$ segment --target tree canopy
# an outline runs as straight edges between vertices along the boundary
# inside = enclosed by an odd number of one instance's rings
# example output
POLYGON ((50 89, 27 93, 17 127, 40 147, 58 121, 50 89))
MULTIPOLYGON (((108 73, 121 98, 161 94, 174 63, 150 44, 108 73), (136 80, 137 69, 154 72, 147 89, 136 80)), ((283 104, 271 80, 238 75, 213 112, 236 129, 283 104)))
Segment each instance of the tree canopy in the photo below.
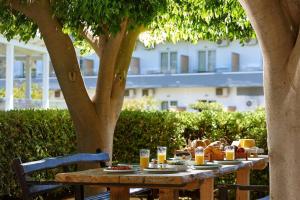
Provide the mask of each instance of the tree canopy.
POLYGON ((201 39, 217 41, 218 40, 230 40, 239 39, 244 40, 254 37, 253 30, 237 0, 0 0, 0 31, 7 39, 18 38, 23 41, 27 41, 38 35, 43 38, 51 59, 56 76, 73 120, 77 135, 78 145, 78 152, 93 152, 97 149, 112 153, 114 130, 121 111, 125 92, 127 74, 137 38, 141 32, 148 31, 145 38, 144 43, 152 45, 157 42, 170 41, 175 42, 181 40, 195 42, 201 39), (85 87, 74 45, 83 44, 94 50, 100 59, 98 75, 94 96, 90 98, 85 87))
MULTIPOLYGON (((51 1, 53 13, 63 27, 64 31, 70 34, 79 41, 83 40, 79 33, 84 26, 94 35, 99 35, 107 33, 112 34, 116 34, 120 29, 120 24, 124 19, 128 19, 129 24, 127 29, 132 29, 142 26, 148 32, 142 39, 146 44, 152 44, 162 41, 171 41, 175 42, 181 40, 195 42, 202 39, 215 41, 220 40, 233 40, 237 39, 244 40, 255 37, 254 32, 242 8, 237 0, 138 0, 92 0, 62 0, 58 1, 51 1)), ((38 26, 30 19, 23 14, 14 10, 10 9, 9 4, 13 2, 8 0, 0 0, 0 33, 9 39, 18 36, 21 40, 26 41, 36 36, 38 32, 38 26)), ((22 3, 28 4, 39 0, 22 0, 22 3)))

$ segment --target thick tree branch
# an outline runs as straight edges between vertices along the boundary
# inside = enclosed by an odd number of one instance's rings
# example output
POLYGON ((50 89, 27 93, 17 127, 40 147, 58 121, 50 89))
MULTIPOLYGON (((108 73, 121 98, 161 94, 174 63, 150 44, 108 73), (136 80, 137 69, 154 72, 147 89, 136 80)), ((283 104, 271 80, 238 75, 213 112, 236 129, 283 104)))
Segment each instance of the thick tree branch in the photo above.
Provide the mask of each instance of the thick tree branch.
POLYGON ((282 11, 286 19, 287 26, 289 27, 295 41, 297 36, 298 30, 298 25, 297 27, 296 22, 292 15, 290 6, 292 5, 290 4, 288 4, 287 0, 280 0, 281 8, 282 6, 282 11))
MULTIPOLYGON (((62 32, 62 28, 52 13, 49 1, 45 0, 33 1, 33 3, 23 4, 16 0, 12 0, 10 5, 14 9, 22 13, 33 20, 38 26, 51 58, 57 78, 63 93, 70 112, 74 120, 77 120, 77 124, 75 123, 76 128, 79 128, 81 124, 88 123, 83 120, 87 117, 97 121, 97 117, 94 106, 87 93, 80 71, 75 50, 70 37, 62 32), (90 116, 82 117, 83 113, 90 116), (81 112, 84 110, 89 112, 81 112)), ((85 132, 82 129, 78 131, 85 132)), ((90 130, 85 130, 87 133, 90 130)))
POLYGON ((113 83, 113 87, 111 97, 111 106, 113 109, 113 113, 115 118, 118 118, 120 112, 122 107, 124 96, 124 90, 125 90, 127 74, 129 66, 131 61, 132 53, 133 53, 136 42, 136 40, 138 36, 142 30, 142 28, 137 28, 137 29, 130 31, 128 31, 122 43, 121 48, 118 55, 117 63, 115 69, 115 78, 113 83))
POLYGON ((103 46, 103 49, 100 60, 100 69, 98 75, 96 90, 94 100, 97 112, 98 113, 111 113, 111 109, 110 105, 111 98, 110 100, 113 85, 114 75, 114 70, 116 63, 119 51, 127 29, 128 21, 126 18, 122 23, 119 32, 115 35, 110 35, 107 40, 103 46))
POLYGON ((104 35, 98 36, 94 36, 92 32, 86 27, 85 27, 81 29, 80 28, 79 32, 91 46, 94 50, 100 59, 102 54, 103 48, 103 47, 107 39, 108 38, 104 35))
POLYGON ((290 55, 289 60, 287 67, 288 76, 288 80, 291 86, 294 91, 297 91, 297 89, 295 89, 300 87, 300 53, 299 55, 300 49, 300 33, 299 31, 298 36, 295 45, 290 55))
POLYGON ((288 23, 284 13, 281 7, 281 4, 279 0, 239 0, 242 5, 246 11, 247 15, 250 19, 251 23, 254 28, 261 46, 263 53, 265 62, 274 61, 278 59, 285 60, 286 64, 288 59, 289 54, 292 49, 294 45, 295 39, 293 35, 293 32, 290 28, 290 23, 288 23))
POLYGON ((295 37, 297 37, 297 34, 299 30, 300 20, 300 2, 297 0, 282 0, 283 8, 286 10, 287 14, 289 17, 292 24, 292 29, 295 33, 295 37))

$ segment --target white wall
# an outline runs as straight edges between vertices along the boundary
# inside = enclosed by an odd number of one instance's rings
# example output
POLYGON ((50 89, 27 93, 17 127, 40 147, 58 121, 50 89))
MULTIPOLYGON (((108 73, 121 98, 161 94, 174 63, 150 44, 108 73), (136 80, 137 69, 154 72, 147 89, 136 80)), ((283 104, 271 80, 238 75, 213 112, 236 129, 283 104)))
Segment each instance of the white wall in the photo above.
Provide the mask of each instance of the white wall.
POLYGON ((175 44, 171 43, 160 44, 156 45, 154 49, 149 49, 145 48, 143 44, 139 42, 137 44, 136 49, 133 53, 133 57, 137 57, 140 58, 141 74, 145 74, 149 71, 155 71, 160 72, 160 53, 168 51, 168 52, 175 51, 178 53, 178 70, 180 67, 180 55, 189 55, 189 71, 192 72, 197 69, 198 63, 198 50, 216 50, 216 68, 227 68, 230 72, 231 68, 231 53, 240 53, 240 68, 244 71, 251 70, 254 68, 258 68, 262 69, 262 58, 260 49, 258 44, 250 45, 241 45, 238 40, 227 44, 229 46, 220 46, 215 43, 206 41, 199 41, 196 45, 185 42, 179 42, 175 44))
MULTIPOLYGON (((186 107, 189 111, 189 105, 194 103, 200 100, 215 101, 224 105, 225 109, 230 106, 235 106, 237 110, 241 111, 245 111, 252 110, 256 108, 264 105, 264 96, 236 96, 236 88, 229 88, 229 96, 216 96, 215 88, 209 87, 211 88, 155 88, 153 99, 160 101, 178 101, 178 107, 186 107), (252 106, 247 106, 246 103, 248 101, 252 101, 252 106)), ((142 98, 142 89, 136 89, 136 94, 134 98, 142 98)))

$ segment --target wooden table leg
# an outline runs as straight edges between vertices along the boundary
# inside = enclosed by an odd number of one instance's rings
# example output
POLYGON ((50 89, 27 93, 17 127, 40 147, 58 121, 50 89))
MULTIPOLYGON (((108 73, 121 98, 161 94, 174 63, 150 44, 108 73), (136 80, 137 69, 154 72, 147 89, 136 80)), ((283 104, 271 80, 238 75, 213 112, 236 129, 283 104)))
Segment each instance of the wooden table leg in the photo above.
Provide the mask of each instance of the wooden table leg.
MULTIPOLYGON (((250 183, 250 168, 244 168, 237 171, 236 183, 239 185, 249 185, 250 183)), ((249 200, 250 198, 250 192, 245 190, 244 191, 240 190, 237 189, 236 194, 236 199, 239 200, 249 200)))
POLYGON ((200 188, 200 199, 203 200, 213 200, 214 198, 214 179, 212 178, 208 178, 210 179, 205 179, 201 185, 200 188))
POLYGON ((129 188, 127 187, 110 187, 110 199, 113 200, 128 200, 130 199, 129 188))
POLYGON ((159 200, 177 200, 179 197, 179 191, 175 189, 159 189, 159 200))

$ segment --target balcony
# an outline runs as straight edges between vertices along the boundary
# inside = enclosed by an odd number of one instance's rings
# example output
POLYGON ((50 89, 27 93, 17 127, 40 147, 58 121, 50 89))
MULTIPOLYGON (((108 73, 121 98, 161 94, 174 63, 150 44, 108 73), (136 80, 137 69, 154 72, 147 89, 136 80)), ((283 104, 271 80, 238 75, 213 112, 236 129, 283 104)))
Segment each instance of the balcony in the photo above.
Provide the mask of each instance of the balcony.
MULTIPOLYGON (((261 87, 263 84, 263 71, 245 71, 243 72, 212 72, 192 73, 170 74, 163 74, 159 73, 136 75, 128 75, 126 87, 129 88, 159 88, 194 87, 261 87)), ((92 89, 96 87, 97 76, 84 76, 85 84, 87 88, 92 89)), ((58 82, 56 77, 50 77, 50 89, 55 90, 60 89, 58 82)), ((21 78, 14 80, 14 85, 19 85, 26 81, 21 78)), ((33 82, 37 84, 42 85, 42 79, 38 77, 32 79, 33 82)), ((0 79, 0 88, 5 86, 5 79, 0 79)))
POLYGON ((263 84, 263 71, 250 71, 248 72, 210 72, 196 73, 174 74, 158 74, 136 75, 128 75, 127 82, 127 88, 154 88, 169 87, 173 88, 180 87, 184 88, 185 87, 261 87, 263 84))

